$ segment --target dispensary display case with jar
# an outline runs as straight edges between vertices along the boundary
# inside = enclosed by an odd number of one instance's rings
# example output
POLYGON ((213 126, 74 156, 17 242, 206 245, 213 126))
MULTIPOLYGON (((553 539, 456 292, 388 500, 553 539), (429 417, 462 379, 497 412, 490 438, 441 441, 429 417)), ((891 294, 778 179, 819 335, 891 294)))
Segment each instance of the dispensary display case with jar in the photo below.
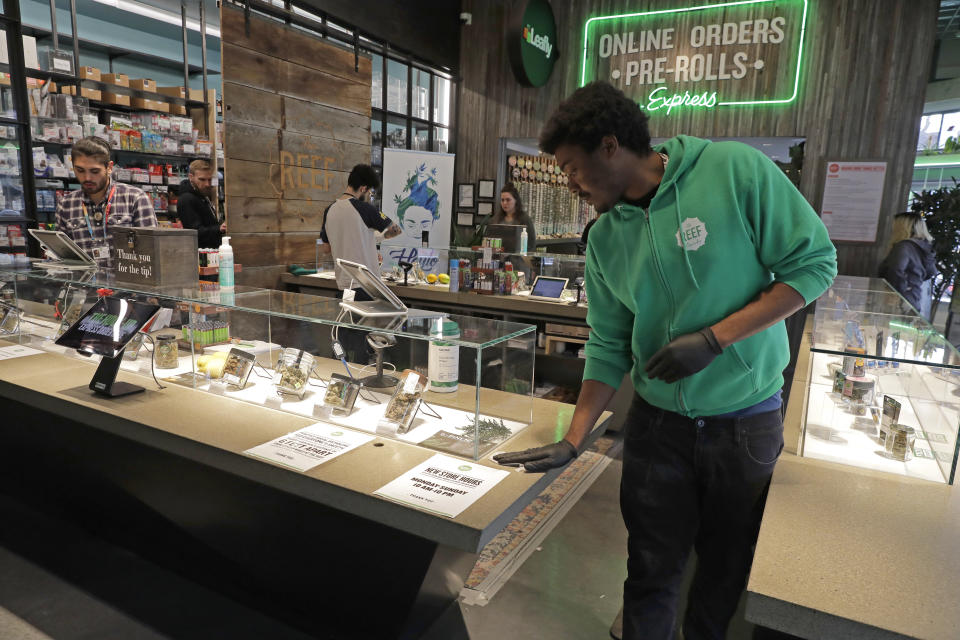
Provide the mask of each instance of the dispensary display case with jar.
MULTIPOLYGON (((362 317, 341 308, 338 299, 238 286, 230 292, 120 284, 106 271, 39 269, 0 269, 0 339, 89 360, 98 380, 108 363, 115 363, 121 378, 153 392, 174 384, 327 422, 472 459, 487 456, 532 422, 535 326, 413 310, 409 314, 387 317, 362 317), (138 335, 123 335, 128 325, 118 310, 147 309, 152 317, 138 335), (78 329, 114 342, 106 352, 89 341, 71 341, 78 329)), ((109 396, 111 379, 99 388, 93 391, 109 396)))
POLYGON ((960 428, 960 353, 882 279, 841 277, 817 301, 813 321, 810 377, 801 448, 805 456, 950 484, 954 482, 958 456, 958 432, 960 428))

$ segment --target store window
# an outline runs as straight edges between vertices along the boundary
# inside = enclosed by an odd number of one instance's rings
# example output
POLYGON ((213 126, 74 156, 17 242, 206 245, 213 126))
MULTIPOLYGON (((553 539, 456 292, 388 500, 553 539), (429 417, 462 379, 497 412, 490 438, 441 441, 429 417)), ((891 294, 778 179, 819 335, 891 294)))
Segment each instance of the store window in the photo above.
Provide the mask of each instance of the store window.
POLYGON ((943 114, 937 114, 922 116, 917 147, 917 151, 931 150, 936 149, 938 145, 943 114))
POLYGON ((387 66, 387 110, 399 113, 407 114, 407 74, 408 69, 407 65, 392 59, 388 59, 387 66))
POLYGON ((384 46, 362 37, 361 45, 371 58, 372 70, 371 97, 371 162, 379 171, 382 167, 383 148, 394 148, 429 151, 450 152, 452 148, 452 132, 455 85, 451 79, 439 70, 435 70, 411 60, 401 60, 384 46))
POLYGON ((955 152, 959 151, 957 141, 960 136, 960 112, 944 113, 940 131, 939 144, 939 148, 955 152), (948 147, 948 140, 952 138, 954 142, 948 147))

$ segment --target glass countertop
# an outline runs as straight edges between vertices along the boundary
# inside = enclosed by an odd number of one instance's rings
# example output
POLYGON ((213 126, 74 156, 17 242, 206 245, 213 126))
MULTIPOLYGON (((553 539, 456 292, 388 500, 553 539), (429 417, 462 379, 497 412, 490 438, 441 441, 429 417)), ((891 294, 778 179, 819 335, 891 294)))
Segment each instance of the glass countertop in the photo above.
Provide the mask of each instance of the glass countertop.
POLYGON ((838 276, 833 285, 817 300, 814 321, 812 351, 841 355, 861 355, 869 359, 922 364, 935 367, 960 368, 960 352, 947 340, 898 293, 884 279, 838 276))
POLYGON ((165 287, 124 282, 118 282, 112 272, 98 269, 78 270, 39 268, 16 269, 0 266, 0 280, 16 281, 18 287, 27 281, 75 286, 91 289, 109 288, 117 294, 130 294, 164 299, 191 306, 195 312, 208 313, 233 310, 280 317, 331 326, 339 325, 423 340, 435 338, 440 316, 447 317, 459 325, 460 339, 443 338, 447 342, 467 347, 480 348, 492 346, 520 336, 531 340, 535 335, 535 326, 489 319, 437 313, 430 317, 409 317, 363 318, 341 309, 338 300, 334 298, 266 289, 236 286, 233 292, 211 291, 188 287, 165 287))

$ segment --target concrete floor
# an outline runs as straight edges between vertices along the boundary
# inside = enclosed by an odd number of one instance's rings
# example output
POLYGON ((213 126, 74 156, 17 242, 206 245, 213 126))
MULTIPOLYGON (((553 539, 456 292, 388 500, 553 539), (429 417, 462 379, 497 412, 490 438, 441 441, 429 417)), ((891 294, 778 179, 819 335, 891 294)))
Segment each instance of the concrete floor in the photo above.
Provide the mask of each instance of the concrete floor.
MULTIPOLYGON (((67 640, 121 638, 125 640, 198 639, 223 638, 242 639, 305 640, 305 634, 189 581, 73 526, 0 496, 0 589, 0 640, 67 640)), ((551 638, 576 640, 608 638, 608 628, 619 610, 625 567, 626 534, 620 517, 617 497, 621 463, 615 459, 539 548, 486 607, 461 605, 471 640, 501 640, 551 638)), ((754 638, 754 627, 742 619, 742 607, 727 636, 733 640, 754 638)))

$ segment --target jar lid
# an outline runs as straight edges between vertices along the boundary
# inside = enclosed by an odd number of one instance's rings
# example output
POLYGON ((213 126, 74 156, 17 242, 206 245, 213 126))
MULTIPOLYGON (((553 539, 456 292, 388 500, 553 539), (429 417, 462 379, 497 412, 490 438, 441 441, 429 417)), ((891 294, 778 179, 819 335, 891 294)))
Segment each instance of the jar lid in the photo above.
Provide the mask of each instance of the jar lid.
POLYGON ((155 340, 160 341, 171 341, 177 339, 177 335, 167 334, 162 334, 155 337, 155 340))

